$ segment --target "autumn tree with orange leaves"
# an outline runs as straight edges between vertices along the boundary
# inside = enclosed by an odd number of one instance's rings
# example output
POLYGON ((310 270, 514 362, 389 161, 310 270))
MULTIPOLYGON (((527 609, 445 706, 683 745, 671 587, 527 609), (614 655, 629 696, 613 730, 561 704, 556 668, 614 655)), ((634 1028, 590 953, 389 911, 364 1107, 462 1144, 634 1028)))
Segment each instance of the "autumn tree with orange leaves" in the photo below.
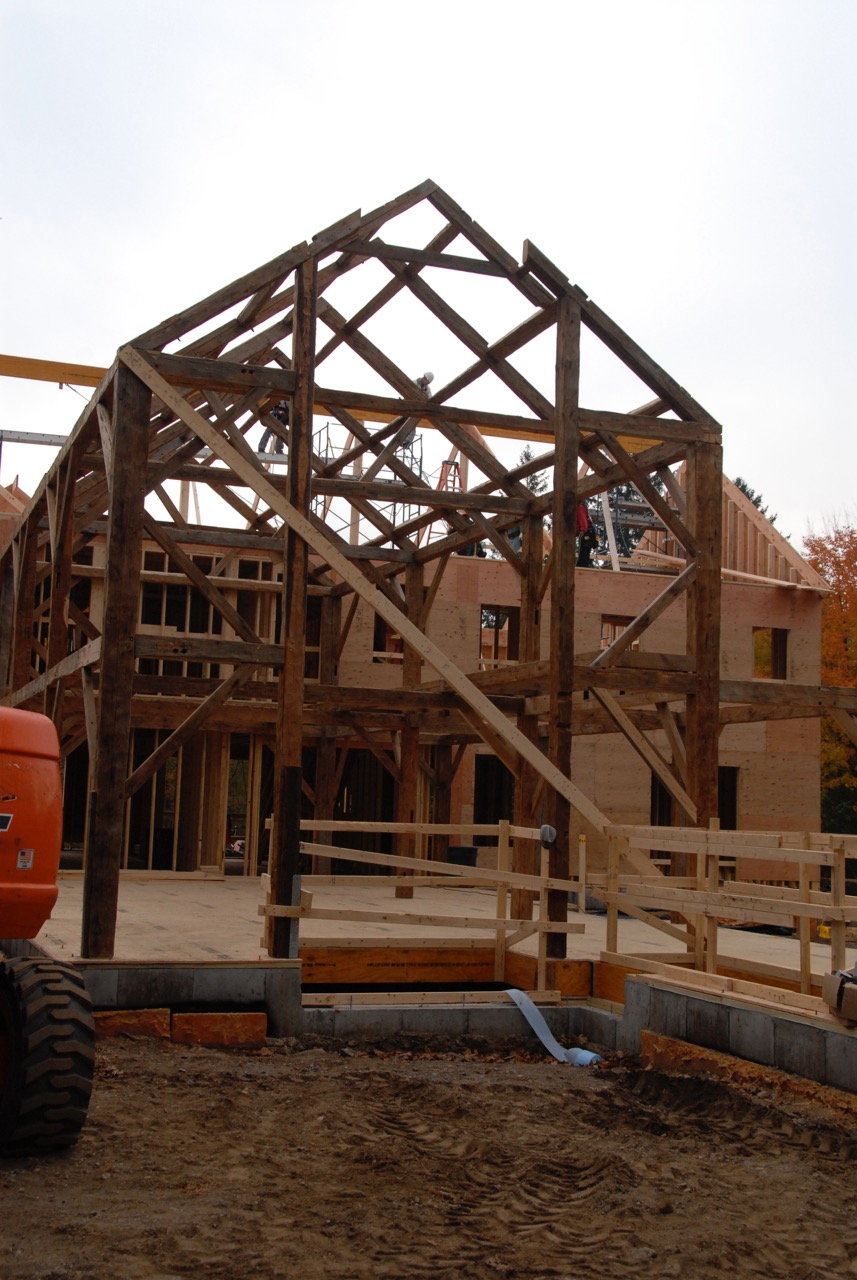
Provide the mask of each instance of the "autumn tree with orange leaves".
MULTIPOLYGON (((821 679, 823 684, 857 688, 857 529, 852 524, 837 523, 820 534, 810 534, 804 540, 804 555, 811 566, 824 577, 832 590, 822 605, 821 679)), ((822 724, 821 771, 823 828, 828 831, 857 833, 857 747, 832 721, 825 719, 822 724)))

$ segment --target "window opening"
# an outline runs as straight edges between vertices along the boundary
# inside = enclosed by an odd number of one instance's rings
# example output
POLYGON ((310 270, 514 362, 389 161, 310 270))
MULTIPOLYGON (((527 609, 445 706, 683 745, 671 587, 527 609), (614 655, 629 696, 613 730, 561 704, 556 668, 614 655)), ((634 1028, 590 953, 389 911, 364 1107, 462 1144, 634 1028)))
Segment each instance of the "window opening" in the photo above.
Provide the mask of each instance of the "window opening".
POLYGON ((788 630, 779 628, 753 628, 754 670, 754 679, 787 680, 788 641, 788 630))
POLYGON ((519 661, 520 616, 520 607, 494 604, 482 604, 481 612, 480 669, 488 669, 519 661))

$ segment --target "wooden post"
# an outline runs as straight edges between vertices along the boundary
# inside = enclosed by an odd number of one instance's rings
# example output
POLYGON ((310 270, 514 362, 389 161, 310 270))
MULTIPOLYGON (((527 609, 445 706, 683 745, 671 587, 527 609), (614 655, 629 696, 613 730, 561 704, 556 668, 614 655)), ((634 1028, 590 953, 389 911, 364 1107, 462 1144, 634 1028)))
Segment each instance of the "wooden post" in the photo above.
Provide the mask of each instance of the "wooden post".
MULTIPOLYGON (((799 940, 800 988, 802 994, 811 994, 811 917, 802 915, 795 920, 799 940)), ((810 902, 811 877, 810 864, 803 860, 800 864, 800 879, 799 884, 801 901, 810 902)), ((808 840, 805 836, 804 847, 808 847, 808 840)))
MULTIPOLYGON (((453 772, 452 747, 448 742, 438 742, 434 748, 434 772, 432 802, 432 821, 437 824, 449 824, 451 820, 451 807, 453 772)), ((450 839, 448 834, 435 834, 432 838, 432 859, 439 861, 446 861, 450 839)))
MULTIPOLYGON (((565 294, 557 302, 556 398, 553 527, 553 567, 551 591, 550 646, 550 715, 549 760, 568 778, 571 773, 572 732, 572 700, 574 684, 574 627, 575 545, 579 430, 578 425, 580 354, 580 305, 565 294)), ((550 874, 556 878, 568 878, 571 807, 568 799, 553 789, 551 807, 556 839, 550 851, 550 874)), ((548 894, 548 913, 550 920, 567 920, 567 895, 553 890, 548 894)), ((547 941, 548 952, 553 959, 566 957, 566 935, 550 934, 547 941)))
POLYGON ((688 523, 696 542, 697 573, 687 592, 687 652, 693 659, 696 676, 695 691, 687 698, 687 726, 688 790, 697 808, 697 826, 704 827, 718 816, 719 707, 720 677, 721 523, 722 493, 722 450, 719 444, 696 443, 688 451, 688 523))
MULTIPOLYGON (((272 833, 270 869, 272 902, 277 905, 291 905, 294 879, 299 870, 302 787, 303 710, 308 545, 292 528, 287 526, 284 557, 284 603, 283 618, 284 662, 279 679, 276 756, 274 771, 274 829, 272 833)), ((313 258, 297 268, 295 285, 293 363, 296 382, 291 408, 288 477, 288 499, 304 517, 309 514, 313 416, 316 309, 316 264, 313 258)), ((272 929, 271 955, 280 958, 289 957, 291 931, 289 919, 276 917, 272 929)))
MULTIPOLYGON (((538 945, 537 956, 537 990, 541 992, 547 989, 547 961, 550 938, 555 936, 540 929, 537 936, 538 945)), ((544 921, 551 918, 550 913, 550 890, 544 887, 539 891, 539 920, 544 921)), ((551 859, 551 850, 542 847, 541 852, 539 873, 543 882, 551 875, 550 863, 551 859)))
MULTIPOLYGON (((79 443, 71 449, 69 457, 58 469, 55 488, 50 487, 53 518, 49 520, 51 555, 51 580, 47 664, 49 668, 60 662, 68 653, 68 597, 71 584, 72 568, 74 496, 77 458, 80 448, 79 443)), ((61 730, 61 723, 56 726, 61 730)))
POLYGON ((176 871, 195 871, 200 864, 200 837, 203 790, 204 738, 202 733, 197 733, 181 747, 181 760, 180 781, 178 789, 179 809, 177 819, 177 844, 176 871))
POLYGON ((202 815, 202 830, 201 861, 203 865, 223 867, 223 853, 225 846, 228 805, 230 734, 210 731, 202 735, 205 746, 205 761, 204 784, 205 797, 202 815))
MULTIPOLYGON (((496 982, 503 982, 505 973, 506 936, 505 923, 507 913, 509 894, 506 884, 498 884, 496 892, 496 912, 498 924, 495 940, 495 962, 494 977, 496 982)), ((497 870, 502 873, 511 869, 512 853, 510 838, 510 825, 508 820, 500 820, 498 827, 498 851, 497 870)))
POLYGON ((0 581, 0 698, 5 697, 9 686, 8 681, 10 661, 12 649, 15 610, 14 573, 11 551, 7 556, 2 567, 2 581, 0 581))
MULTIPOLYGON (((540 624, 541 602, 539 591, 544 551, 543 522, 541 517, 528 517, 522 521, 522 555, 524 571, 521 578, 519 657, 520 662, 534 662, 540 659, 541 628, 540 624)), ((520 771, 515 781, 514 804, 514 822, 516 826, 535 827, 539 825, 535 801, 538 791, 538 776, 530 764, 522 759, 520 771)), ((515 847, 515 870, 535 874, 538 864, 538 851, 531 841, 518 841, 515 847)), ((511 910, 513 918, 531 917, 534 895, 530 890, 513 889, 511 895, 511 910)), ((538 745, 538 716, 521 714, 517 721, 519 729, 534 745, 538 745)))
MULTIPOLYGON (((831 869, 832 906, 841 908, 845 906, 846 882, 845 846, 841 844, 833 848, 837 858, 831 869)), ((831 921, 831 972, 846 968, 846 923, 841 918, 831 921)))
POLYGON ((587 874, 587 836, 581 833, 578 837, 578 866, 577 870, 578 888, 578 909, 582 914, 586 914, 587 874))
POLYGON ((16 578, 14 636, 12 647, 10 688, 14 690, 26 685, 32 678, 33 627, 34 619, 34 603, 37 563, 38 521, 34 519, 27 521, 21 530, 18 541, 18 561, 16 567, 16 578))
MULTIPOLYGON (((335 729, 323 728, 316 747, 316 765, 314 817, 331 819, 334 815, 337 792, 336 744, 335 729)), ((337 655, 341 626, 341 597, 325 596, 321 600, 320 650, 319 655, 319 680, 321 685, 325 686, 338 684, 338 664, 337 655)), ((330 857, 318 855, 313 857, 313 873, 329 874, 332 866, 330 857)))
MULTIPOLYGON (((396 821, 410 823, 417 821, 420 759, 419 724, 409 716, 401 729, 400 778, 397 791, 396 821)), ((411 563, 406 567, 405 582, 405 600, 407 617, 418 626, 422 614, 424 573, 423 566, 411 563)), ((402 688, 418 687, 421 678, 422 662, 420 655, 412 646, 405 644, 402 665, 402 688)), ((395 849, 398 856, 414 857, 418 855, 413 835, 399 834, 395 840, 395 849)), ((413 886, 396 886, 395 898, 413 898, 413 886)))
POLYGON ((82 957, 111 958, 114 952, 120 864, 125 819, 125 783, 128 766, 136 624, 139 608, 142 528, 151 397, 150 389, 121 363, 115 375, 113 411, 115 448, 112 461, 111 499, 108 526, 98 712, 98 758, 95 791, 90 794, 89 833, 84 882, 81 951, 82 957))
MULTIPOLYGON (((621 838, 613 835, 608 837, 607 888, 608 895, 617 895, 619 888, 619 864, 621 844, 621 838)), ((606 934, 606 950, 614 955, 618 950, 618 918, 619 914, 618 905, 615 901, 608 900, 607 909, 606 934)))

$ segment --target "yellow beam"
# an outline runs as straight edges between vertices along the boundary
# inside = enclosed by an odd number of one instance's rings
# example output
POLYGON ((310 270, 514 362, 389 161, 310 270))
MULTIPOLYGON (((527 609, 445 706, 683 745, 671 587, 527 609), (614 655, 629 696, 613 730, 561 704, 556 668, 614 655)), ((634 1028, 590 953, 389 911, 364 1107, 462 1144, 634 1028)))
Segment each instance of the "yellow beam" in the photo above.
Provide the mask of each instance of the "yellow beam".
POLYGON ((99 367, 0 354, 0 376, 5 376, 83 386, 97 387, 107 370, 99 367))
MULTIPOLYGON (((106 372, 104 368, 58 361, 12 356, 0 354, 0 376, 6 376, 80 386, 97 387, 106 372)), ((551 443, 553 439, 552 429, 540 430, 538 424, 530 429, 523 429, 516 434, 516 439, 545 443, 551 443)), ((392 414, 360 410, 360 420, 382 423, 392 421, 392 414)), ((637 452, 657 442, 641 439, 627 440, 620 437, 625 448, 632 452, 637 452)), ((479 429, 484 436, 504 437, 506 433, 484 424, 479 429)), ((314 410, 321 416, 327 416, 329 411, 318 404, 314 410)), ((433 427, 433 423, 427 420, 420 424, 424 427, 433 427)))

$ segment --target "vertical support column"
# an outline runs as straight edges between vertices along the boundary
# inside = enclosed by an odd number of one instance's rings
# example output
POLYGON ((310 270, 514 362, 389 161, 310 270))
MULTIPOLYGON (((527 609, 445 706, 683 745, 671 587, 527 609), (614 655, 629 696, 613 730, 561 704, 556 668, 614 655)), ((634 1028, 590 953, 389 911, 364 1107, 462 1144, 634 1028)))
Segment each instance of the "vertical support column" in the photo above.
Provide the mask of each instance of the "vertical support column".
MULTIPOLYGON (((845 906, 847 884, 846 880, 845 845, 840 843, 834 847, 836 860, 831 870, 831 891, 832 905, 841 911, 845 906)), ((839 917, 831 922, 831 972, 846 968, 846 924, 844 919, 839 917)))
POLYGON ((32 679, 32 663, 35 585, 36 581, 38 518, 34 512, 21 530, 17 543, 16 586, 14 620, 14 637, 12 645, 10 686, 12 690, 20 689, 32 679))
MULTIPOLYGON (((316 750, 316 768, 314 816, 318 819, 333 819, 337 790, 336 745, 335 730, 326 726, 321 731, 316 750)), ((321 601, 319 675, 320 685, 327 686, 338 684, 338 665, 337 656, 341 627, 341 597, 325 596, 321 601)), ((321 874, 330 874, 332 861, 329 857, 316 855, 313 859, 313 872, 321 874)), ((327 844, 328 840, 325 835, 322 840, 327 844)))
MULTIPOLYGON (((521 581, 521 601, 519 655, 521 663, 539 661, 541 635, 539 586, 542 570, 544 549, 543 522, 541 517, 526 517, 522 523, 522 547, 523 573, 521 581)), ((514 825, 533 828, 538 825, 535 799, 539 792, 539 778, 532 766, 522 759, 519 776, 516 780, 514 800, 514 825)), ((515 870, 535 875, 538 868, 538 851, 532 841, 518 841, 515 846, 515 870)), ((513 918, 525 918, 531 914, 534 895, 531 890, 513 889, 511 893, 511 914, 513 918)), ((517 727, 533 743, 538 744, 538 716, 522 714, 517 717, 517 727)))
MULTIPOLYGON (((434 769, 432 803, 432 822, 439 825, 451 823, 453 770, 452 747, 448 742, 437 742, 434 748, 434 769)), ((432 859, 446 862, 450 840, 449 834, 435 834, 432 838, 432 859)))
MULTIPOLYGON (((291 905, 294 878, 298 874, 301 832, 303 716, 308 545, 291 530, 287 528, 284 559, 284 662, 279 680, 276 754, 274 770, 274 821, 270 865, 272 902, 278 905, 291 905)), ((291 408, 289 436, 288 500, 304 516, 309 514, 314 387, 316 308, 316 263, 312 258, 297 268, 294 313, 293 363, 296 382, 291 408)), ((271 954, 282 959, 289 956, 291 930, 288 918, 275 917, 272 930, 271 954)))
POLYGON ((687 651, 693 660, 696 679, 694 692, 687 699, 687 726, 688 790, 697 808, 697 825, 705 829, 718 815, 719 707, 720 679, 722 466, 722 450, 719 444, 697 443, 688 450, 688 524, 697 544, 697 574, 688 591, 687 610, 687 651))
POLYGON ((606 950, 613 955, 618 951, 618 926, 619 912, 617 899, 619 891, 619 874, 621 850, 621 837, 610 835, 608 839, 606 884, 607 892, 606 950))
MULTIPOLYGON (((397 822, 414 823, 417 819, 419 783, 420 752, 418 720, 410 714, 401 732, 400 780, 397 793, 396 818, 397 822)), ((408 619, 418 626, 422 614, 424 573, 422 565, 410 563, 406 567, 405 582, 405 602, 408 619)), ((422 660, 418 652, 406 644, 404 648, 402 668, 402 688, 413 688, 419 685, 421 678, 422 660)), ((413 835, 400 834, 396 836, 395 847, 398 856, 417 857, 417 846, 413 835)), ((396 886, 395 893, 396 898, 413 898, 413 886, 396 886)))
POLYGON ((11 550, 7 555, 0 569, 0 698, 5 697, 8 691, 8 681, 14 629, 15 608, 14 571, 11 550))
POLYGON ((204 735, 198 732, 181 747, 181 775, 178 790, 179 804, 177 840, 176 870, 186 872, 197 870, 201 862, 200 843, 204 766, 204 735))
MULTIPOLYGON (((68 604, 72 573, 74 490, 77 471, 77 458, 80 448, 79 443, 72 448, 66 461, 58 470, 54 495, 53 515, 49 522, 51 551, 50 603, 47 655, 47 668, 53 667, 66 656, 68 648, 68 604)), ((63 703, 63 681, 54 687, 52 698, 50 690, 45 690, 45 714, 52 715, 58 734, 62 739, 63 703)))
MULTIPOLYGON (((495 938, 495 958, 494 981, 499 982, 504 981, 505 973, 506 941, 506 931, 505 922, 508 917, 509 894, 507 884, 499 883, 496 890, 496 905, 497 927, 495 938)), ((511 870, 512 854, 512 844, 510 836, 510 823, 506 820, 500 820, 498 824, 498 846, 497 869, 501 873, 511 870)), ((513 910, 511 918, 515 918, 513 910)))
MULTIPOLYGON (((572 705, 574 666, 574 633, 575 541, 577 494, 579 380, 580 364, 580 305, 566 294, 558 300, 557 331, 555 447, 550 642, 550 714, 549 759, 565 775, 570 777, 572 742, 572 705)), ((571 806, 566 798, 553 790, 551 803, 552 821, 557 837, 550 851, 550 876, 560 878, 568 877, 571 806)), ((567 920, 567 894, 553 890, 548 893, 548 918, 559 921, 567 920)), ((548 953, 553 959, 566 957, 566 935, 553 933, 547 937, 548 953)))
POLYGON ((208 731, 202 735, 205 746, 205 802, 201 817, 201 861, 203 865, 223 867, 223 854, 225 843, 228 814, 229 762, 230 752, 230 733, 208 731))
POLYGON ((135 636, 139 602, 142 533, 151 391, 121 362, 114 377, 114 450, 107 540, 98 713, 98 761, 94 793, 90 794, 88 820, 89 833, 84 882, 81 956, 110 959, 114 952, 120 866, 124 827, 125 793, 130 735, 135 636))
MULTIPOLYGON (((799 940, 800 989, 802 994, 811 994, 811 920, 809 916, 800 915, 794 922, 799 940)), ((802 903, 809 903, 811 890, 810 867, 807 861, 801 861, 799 875, 800 899, 802 903)), ((804 838, 804 849, 809 847, 808 833, 804 838)))

